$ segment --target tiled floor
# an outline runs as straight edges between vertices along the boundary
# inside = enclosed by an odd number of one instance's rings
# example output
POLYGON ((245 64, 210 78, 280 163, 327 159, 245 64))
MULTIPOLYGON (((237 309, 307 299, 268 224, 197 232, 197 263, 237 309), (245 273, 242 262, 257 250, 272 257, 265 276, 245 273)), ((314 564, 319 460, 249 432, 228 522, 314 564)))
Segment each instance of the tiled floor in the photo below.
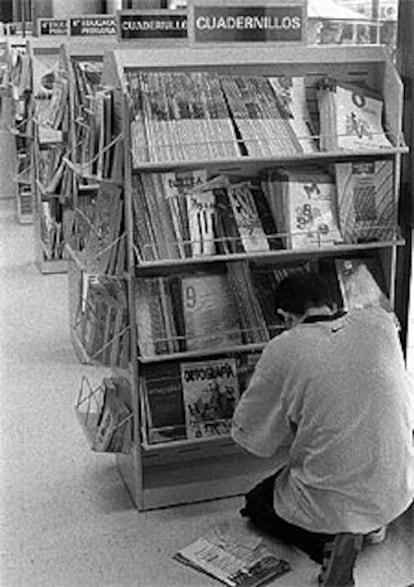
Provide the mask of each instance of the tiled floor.
MULTIPOLYGON (((243 499, 234 498, 137 514, 111 457, 90 452, 74 415, 74 405, 81 376, 85 371, 98 381, 103 371, 82 366, 77 362, 69 341, 66 275, 41 275, 33 264, 33 227, 18 225, 14 218, 14 200, 0 200, 0 467, 0 587, 94 587, 100 585, 154 587, 202 587, 218 585, 214 580, 172 560, 173 553, 219 521, 228 520, 245 527, 237 512, 243 499)), ((414 513, 412 509, 394 523, 384 544, 365 549, 358 559, 356 573, 357 587, 405 587, 414 580, 414 513)), ((272 541, 272 548, 292 563, 293 571, 274 582, 275 587, 302 587, 317 584, 318 566, 301 553, 272 541)), ((2 167, 0 171, 0 189, 4 189, 6 175, 2 167)))

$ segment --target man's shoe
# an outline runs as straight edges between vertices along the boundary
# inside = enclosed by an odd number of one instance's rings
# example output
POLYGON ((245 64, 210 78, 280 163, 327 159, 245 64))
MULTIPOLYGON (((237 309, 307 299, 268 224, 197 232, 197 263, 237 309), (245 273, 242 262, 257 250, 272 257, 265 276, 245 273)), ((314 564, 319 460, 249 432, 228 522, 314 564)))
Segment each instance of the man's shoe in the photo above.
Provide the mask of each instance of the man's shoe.
POLYGON ((387 528, 388 527, 384 526, 374 531, 364 535, 363 540, 363 546, 376 545, 381 543, 385 540, 386 536, 387 528))
POLYGON ((336 535, 332 541, 326 543, 324 549, 324 554, 321 572, 319 576, 319 587, 351 587, 355 585, 353 575, 353 571, 357 556, 361 549, 363 538, 361 534, 342 533, 336 535))

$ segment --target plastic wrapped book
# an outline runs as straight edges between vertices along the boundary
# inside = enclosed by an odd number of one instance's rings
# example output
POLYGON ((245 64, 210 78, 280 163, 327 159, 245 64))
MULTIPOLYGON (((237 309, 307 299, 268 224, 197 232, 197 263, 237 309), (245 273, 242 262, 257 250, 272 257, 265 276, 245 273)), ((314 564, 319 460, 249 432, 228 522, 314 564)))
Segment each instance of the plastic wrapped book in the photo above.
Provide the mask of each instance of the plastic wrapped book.
POLYGON ((253 534, 248 534, 232 527, 230 523, 225 522, 213 528, 194 542, 176 553, 174 559, 214 577, 230 587, 257 587, 288 572, 291 568, 288 562, 277 557, 266 545, 261 538, 253 534))

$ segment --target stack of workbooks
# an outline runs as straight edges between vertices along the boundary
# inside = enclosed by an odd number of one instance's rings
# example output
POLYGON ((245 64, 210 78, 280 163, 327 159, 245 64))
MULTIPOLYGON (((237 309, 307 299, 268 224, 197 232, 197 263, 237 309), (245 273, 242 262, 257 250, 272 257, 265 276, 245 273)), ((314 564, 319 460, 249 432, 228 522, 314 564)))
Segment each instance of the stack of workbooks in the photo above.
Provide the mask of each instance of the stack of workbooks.
POLYGON ((332 151, 339 150, 350 151, 379 150, 391 148, 393 145, 383 126, 383 101, 382 97, 363 87, 346 84, 330 78, 321 81, 317 92, 320 127, 320 148, 324 151, 332 151))
POLYGON ((342 258, 334 260, 337 279, 343 302, 344 309, 349 310, 358 309, 366 307, 379 306, 389 312, 392 312, 391 304, 385 293, 386 289, 384 275, 381 265, 375 257, 363 257, 359 258, 342 258))
POLYGON ((222 76, 220 80, 235 126, 240 134, 243 153, 249 156, 261 158, 266 157, 281 157, 301 152, 300 144, 293 128, 282 113, 272 87, 267 78, 263 77, 231 76, 222 76))
POLYGON ((175 161, 208 159, 220 157, 238 157, 240 153, 223 92, 217 75, 212 73, 148 73, 130 72, 128 76, 129 89, 133 104, 133 119, 131 125, 131 140, 134 166, 146 161, 175 161))
POLYGON ((259 184, 247 181, 232 183, 227 177, 219 176, 208 180, 206 171, 198 170, 182 173, 144 173, 132 177, 132 196, 135 225, 134 238, 138 261, 148 261, 162 259, 176 259, 242 252, 251 253, 265 252, 280 247, 280 242, 275 236, 276 228, 269 206, 259 184))
POLYGON ((136 319, 139 351, 142 357, 147 358, 157 355, 174 353, 181 351, 179 323, 176 313, 182 311, 173 295, 174 281, 161 278, 145 279, 137 279, 135 297, 135 313, 136 319))
POLYGON ((312 152, 317 148, 314 142, 307 102, 307 96, 303 78, 285 78, 268 78, 264 76, 243 76, 221 75, 205 72, 177 73, 151 73, 129 72, 128 85, 133 107, 133 119, 131 125, 131 138, 134 166, 147 161, 160 162, 206 160, 244 156, 257 157, 282 157, 304 152, 312 152))
POLYGON ((302 76, 286 76, 272 77, 268 78, 271 86, 276 96, 279 109, 281 113, 282 117, 286 119, 294 134, 299 144, 301 153, 312 153, 318 150, 318 144, 316 138, 315 123, 312 119, 308 105, 308 89, 306 83, 306 78, 302 76))
POLYGON ((394 162, 389 160, 377 160, 373 161, 364 161, 340 163, 335 163, 335 172, 338 200, 339 224, 342 236, 345 242, 352 243, 393 240, 397 235, 397 208, 394 193, 394 162))
POLYGON ((333 245, 342 241, 337 219, 337 197, 335 181, 330 175, 323 170, 316 168, 303 168, 299 169, 281 169, 268 175, 262 182, 262 187, 276 223, 278 234, 282 239, 285 248, 302 249, 333 245))
POLYGON ((266 342, 269 338, 266 321, 262 308, 257 298, 251 273, 247 262, 243 261, 238 261, 227 264, 227 269, 228 279, 232 293, 235 299, 242 327, 242 339, 245 344, 252 343, 261 343, 266 342))

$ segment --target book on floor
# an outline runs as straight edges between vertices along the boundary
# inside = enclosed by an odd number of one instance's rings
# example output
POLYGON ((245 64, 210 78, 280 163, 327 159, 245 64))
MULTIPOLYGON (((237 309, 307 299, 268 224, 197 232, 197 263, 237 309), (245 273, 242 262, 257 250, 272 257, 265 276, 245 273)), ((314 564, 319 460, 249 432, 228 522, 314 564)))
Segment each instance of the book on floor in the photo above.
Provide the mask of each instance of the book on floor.
POLYGON ((174 559, 186 565, 213 577, 230 587, 256 587, 273 580, 291 570, 290 564, 285 560, 278 557, 265 543, 263 539, 252 533, 243 532, 228 522, 224 522, 212 528, 189 545, 181 549, 174 555, 174 559))

